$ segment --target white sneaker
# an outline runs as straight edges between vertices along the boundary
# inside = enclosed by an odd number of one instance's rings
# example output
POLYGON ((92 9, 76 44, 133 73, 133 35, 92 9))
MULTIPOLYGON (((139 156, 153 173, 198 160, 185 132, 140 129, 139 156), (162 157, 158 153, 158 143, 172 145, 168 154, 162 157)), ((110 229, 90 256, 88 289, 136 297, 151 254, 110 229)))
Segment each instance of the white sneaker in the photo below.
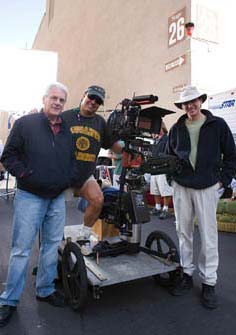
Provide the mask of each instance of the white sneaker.
POLYGON ((86 239, 90 239, 90 237, 92 233, 92 228, 90 227, 84 226, 83 229, 84 238, 86 239))
POLYGON ((84 256, 88 256, 89 255, 93 252, 92 248, 89 241, 88 243, 87 241, 87 243, 81 246, 81 252, 84 256))
POLYGON ((91 248, 93 249, 98 243, 99 242, 98 235, 94 233, 92 233, 89 238, 91 248))
POLYGON ((78 230, 77 235, 77 240, 89 240, 90 237, 92 233, 92 228, 84 226, 85 225, 81 225, 78 230))

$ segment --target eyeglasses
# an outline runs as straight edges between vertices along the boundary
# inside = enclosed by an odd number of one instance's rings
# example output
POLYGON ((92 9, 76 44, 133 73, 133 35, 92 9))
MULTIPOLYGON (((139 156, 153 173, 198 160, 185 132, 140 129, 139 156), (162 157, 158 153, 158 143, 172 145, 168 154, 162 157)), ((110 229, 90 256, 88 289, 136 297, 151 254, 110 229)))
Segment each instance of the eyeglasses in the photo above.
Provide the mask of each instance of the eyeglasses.
POLYGON ((89 99, 94 101, 99 105, 103 104, 103 100, 99 97, 97 95, 89 94, 87 96, 89 99))

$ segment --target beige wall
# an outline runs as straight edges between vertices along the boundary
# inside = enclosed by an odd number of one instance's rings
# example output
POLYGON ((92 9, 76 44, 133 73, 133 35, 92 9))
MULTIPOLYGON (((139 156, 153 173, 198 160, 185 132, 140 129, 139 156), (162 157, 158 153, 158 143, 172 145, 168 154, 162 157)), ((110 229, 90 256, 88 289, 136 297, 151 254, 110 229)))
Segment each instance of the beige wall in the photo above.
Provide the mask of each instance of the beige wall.
MULTIPOLYGON (((85 0, 73 0, 67 1, 61 0, 51 1, 54 5, 53 17, 49 23, 49 0, 47 0, 47 9, 34 42, 33 49, 49 50, 58 52, 58 80, 68 85, 70 93, 67 108, 77 105, 84 90, 88 85, 97 84, 104 86, 107 91, 107 96, 105 109, 113 109, 119 101, 126 97, 132 97, 133 93, 140 94, 155 94, 159 96, 158 105, 165 108, 174 109, 173 102, 179 95, 177 87, 191 83, 190 44, 188 38, 168 49, 168 18, 186 6, 186 20, 190 21, 190 0, 85 0), (186 55, 186 63, 169 71, 165 72, 165 65, 182 55, 186 55)), ((165 118, 168 127, 179 114, 165 118)))

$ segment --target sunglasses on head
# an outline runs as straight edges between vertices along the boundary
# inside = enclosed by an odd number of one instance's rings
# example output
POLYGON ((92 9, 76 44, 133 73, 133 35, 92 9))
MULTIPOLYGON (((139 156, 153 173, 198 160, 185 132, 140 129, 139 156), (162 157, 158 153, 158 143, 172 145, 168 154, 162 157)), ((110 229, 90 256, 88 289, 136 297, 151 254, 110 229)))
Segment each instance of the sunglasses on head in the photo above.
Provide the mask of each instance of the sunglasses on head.
POLYGON ((104 103, 103 102, 101 98, 96 95, 90 94, 87 95, 90 100, 94 100, 96 103, 100 105, 104 103))

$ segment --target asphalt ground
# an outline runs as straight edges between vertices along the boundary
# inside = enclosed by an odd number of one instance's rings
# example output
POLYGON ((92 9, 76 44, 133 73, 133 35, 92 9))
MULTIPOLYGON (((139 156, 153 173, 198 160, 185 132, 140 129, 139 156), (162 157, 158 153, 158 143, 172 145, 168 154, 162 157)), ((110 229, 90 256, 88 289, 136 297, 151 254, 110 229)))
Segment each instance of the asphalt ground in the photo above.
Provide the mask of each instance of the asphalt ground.
MULTIPOLYGON (((219 297, 220 305, 217 310, 207 310, 199 302, 201 285, 196 271, 194 275, 194 288, 188 295, 181 297, 172 297, 164 287, 158 286, 152 278, 147 278, 104 288, 100 300, 95 300, 90 293, 87 306, 83 314, 75 312, 68 306, 64 308, 56 308, 45 303, 36 301, 34 287, 36 278, 32 276, 32 269, 37 264, 38 246, 37 240, 31 256, 25 288, 20 303, 9 324, 5 327, 0 329, 0 334, 9 335, 52 335, 56 334, 81 335, 147 335, 154 334, 167 335, 196 335, 228 335, 235 334, 236 324, 236 234, 219 232, 220 264, 218 274, 217 292, 219 297)), ((3 290, 7 272, 11 241, 12 203, 12 196, 8 200, 0 197, 0 290, 3 290)), ((151 222, 143 225, 142 238, 144 242, 148 234, 154 230, 161 230, 165 232, 177 243, 177 239, 173 218, 162 221, 153 216, 151 222)), ((78 212, 75 201, 67 202, 67 224, 76 224, 78 220, 78 212)), ((196 227, 195 236, 195 259, 199 248, 199 235, 196 227)))

